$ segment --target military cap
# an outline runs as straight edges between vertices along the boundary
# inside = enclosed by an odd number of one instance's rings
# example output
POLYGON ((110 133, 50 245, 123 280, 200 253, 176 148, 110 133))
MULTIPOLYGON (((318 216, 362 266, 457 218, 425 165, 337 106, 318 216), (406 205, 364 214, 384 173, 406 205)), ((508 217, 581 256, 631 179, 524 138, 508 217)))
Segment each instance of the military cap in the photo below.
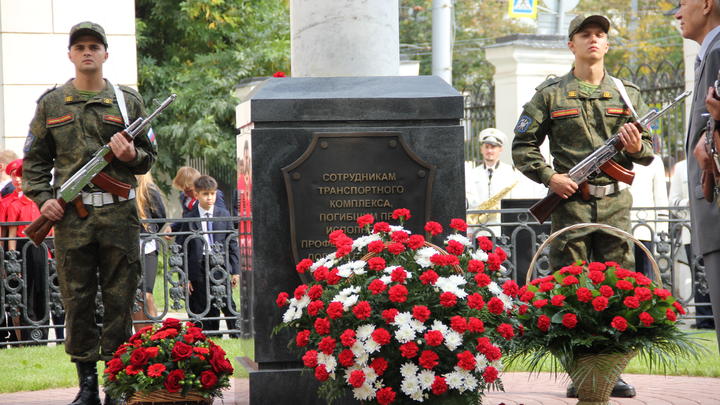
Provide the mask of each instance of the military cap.
POLYGON ((69 48, 81 36, 86 35, 90 35, 95 37, 101 41, 107 50, 108 44, 105 32, 103 28, 99 24, 87 21, 76 24, 70 29, 69 48))
POLYGON ((599 25, 605 33, 609 33, 610 21, 606 17, 599 15, 592 15, 587 17, 583 16, 577 16, 570 22, 568 30, 568 36, 571 41, 573 35, 580 31, 588 25, 593 24, 599 25))
POLYGON ((501 131, 495 128, 487 128, 480 132, 479 136, 481 144, 489 144, 499 146, 503 146, 507 139, 506 135, 501 131))
POLYGON ((16 159, 8 164, 5 169, 6 174, 11 175, 15 172, 17 172, 16 176, 20 176, 22 175, 22 171, 23 159, 16 159))

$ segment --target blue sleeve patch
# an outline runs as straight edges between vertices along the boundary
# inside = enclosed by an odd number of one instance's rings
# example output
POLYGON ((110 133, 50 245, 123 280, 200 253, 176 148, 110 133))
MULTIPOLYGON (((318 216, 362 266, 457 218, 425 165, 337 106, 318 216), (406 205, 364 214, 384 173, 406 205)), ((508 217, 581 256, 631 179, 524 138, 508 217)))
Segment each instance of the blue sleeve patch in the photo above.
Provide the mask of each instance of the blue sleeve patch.
POLYGON ((26 138, 23 149, 24 153, 28 153, 34 142, 36 138, 31 132, 29 132, 26 138))
POLYGON ((515 130, 516 133, 523 133, 527 131, 530 126, 533 122, 532 118, 526 115, 522 115, 519 119, 516 125, 515 130))

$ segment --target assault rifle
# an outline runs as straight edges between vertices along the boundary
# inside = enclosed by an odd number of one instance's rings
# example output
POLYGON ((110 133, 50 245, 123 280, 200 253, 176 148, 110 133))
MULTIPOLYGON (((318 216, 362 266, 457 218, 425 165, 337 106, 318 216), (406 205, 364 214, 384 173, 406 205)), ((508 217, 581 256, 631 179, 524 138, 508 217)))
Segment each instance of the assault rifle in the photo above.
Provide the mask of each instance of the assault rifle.
MULTIPOLYGON (((720 151, 717 149, 720 148, 720 126, 716 120, 708 114, 702 114, 708 117, 706 128, 705 135, 699 142, 702 142, 704 137, 704 151, 706 156, 697 158, 698 162, 704 161, 705 163, 701 173, 701 181, 704 197, 707 202, 714 202, 717 193, 720 192, 720 151)), ((713 85, 714 93, 713 97, 720 100, 720 72, 718 72, 718 78, 713 85)))
MULTIPOLYGON (((569 170, 568 175, 576 184, 580 185, 586 181, 593 175, 597 174, 601 171, 608 173, 612 177, 620 180, 628 184, 632 183, 634 173, 624 168, 611 159, 623 148, 618 133, 606 141, 604 145, 597 149, 569 170)), ((532 206, 529 211, 540 224, 544 223, 550 215, 557 207, 563 199, 560 195, 550 191, 547 196, 532 206)), ((692 91, 685 91, 659 111, 652 110, 637 120, 635 124, 644 129, 689 95, 692 91)))
MULTIPOLYGON (((59 190, 57 200, 63 208, 77 197, 85 186, 92 182, 100 186, 107 185, 109 189, 120 189, 120 196, 128 198, 130 189, 128 185, 124 184, 101 172, 115 156, 107 143, 99 149, 90 160, 66 181, 62 185, 59 190)), ((129 126, 121 132, 128 141, 132 142, 135 137, 146 129, 150 122, 175 100, 177 94, 172 94, 151 114, 146 118, 139 117, 129 126)), ((41 244, 55 223, 55 222, 42 215, 25 228, 24 232, 33 242, 37 247, 41 244)))

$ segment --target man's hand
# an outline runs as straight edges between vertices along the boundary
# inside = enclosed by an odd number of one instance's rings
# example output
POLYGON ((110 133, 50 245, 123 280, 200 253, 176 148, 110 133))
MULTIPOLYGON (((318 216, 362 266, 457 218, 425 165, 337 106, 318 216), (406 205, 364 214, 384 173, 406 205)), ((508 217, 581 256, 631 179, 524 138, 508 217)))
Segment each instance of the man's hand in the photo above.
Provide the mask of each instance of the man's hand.
POLYGON ((554 174, 550 180, 549 186, 550 190, 556 194, 560 195, 562 198, 567 199, 577 191, 578 185, 566 174, 554 174))
POLYGON ((238 286, 240 278, 240 275, 238 274, 233 274, 231 280, 232 288, 234 288, 238 286))
POLYGON ((43 205, 40 210, 41 214, 52 221, 57 222, 61 220, 64 214, 64 210, 63 208, 57 199, 48 199, 43 205))
POLYGON ((623 145, 625 150, 629 153, 636 153, 642 151, 642 139, 640 131, 635 123, 625 123, 620 129, 619 138, 623 145))
POLYGON ((720 95, 715 94, 714 87, 709 87, 706 97, 705 101, 706 107, 712 118, 716 120, 716 121, 720 121, 720 101, 715 97, 720 97, 720 95))
POLYGON ((194 290, 192 282, 188 282, 188 289, 191 294, 194 290))
POLYGON ((123 162, 128 162, 132 160, 136 157, 137 153, 134 144, 126 139, 125 136, 118 132, 113 135, 111 139, 109 144, 112 151, 116 158, 123 162))
POLYGON ((706 132, 703 132, 700 137, 693 151, 693 154, 701 170, 705 170, 711 168, 713 163, 710 156, 707 152, 705 142, 706 132))

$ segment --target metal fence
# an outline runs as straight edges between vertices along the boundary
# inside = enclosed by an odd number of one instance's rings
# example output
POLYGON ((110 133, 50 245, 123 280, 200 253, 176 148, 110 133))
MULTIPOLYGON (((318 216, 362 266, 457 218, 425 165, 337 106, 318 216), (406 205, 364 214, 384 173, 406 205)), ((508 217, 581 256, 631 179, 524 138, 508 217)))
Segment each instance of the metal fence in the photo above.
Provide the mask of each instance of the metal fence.
MULTIPOLYGON (((633 68, 623 65, 616 69, 613 76, 631 81, 640 87, 643 99, 650 108, 659 108, 683 92, 685 88, 684 75, 684 63, 672 64, 667 61, 661 61, 655 65, 643 64, 633 68)), ((482 162, 482 156, 480 151, 479 132, 486 128, 496 126, 495 107, 495 86, 492 80, 478 81, 475 85, 460 90, 464 97, 464 113, 463 124, 465 128, 465 160, 473 162, 477 165, 482 162)), ((667 167, 684 158, 685 108, 675 108, 656 122, 653 126, 653 135, 657 153, 662 156, 667 167)), ((505 117, 505 119, 514 119, 518 117, 505 117)))
MULTIPOLYGON (((215 320, 227 322, 227 329, 207 333, 211 335, 226 334, 247 338, 253 336, 251 271, 240 270, 239 299, 233 308, 231 281, 228 247, 232 237, 239 241, 241 269, 250 269, 250 234, 212 232, 215 236, 208 258, 204 263, 207 280, 207 294, 209 298, 204 309, 193 313, 188 307, 189 292, 187 286, 188 262, 187 247, 192 239, 204 239, 203 232, 142 234, 143 245, 154 241, 160 253, 155 291, 160 295, 154 298, 164 302, 155 315, 150 314, 145 303, 142 281, 137 290, 135 310, 142 310, 150 321, 159 321, 168 316, 194 321, 215 320), (207 318, 210 304, 221 310, 222 316, 207 318), (187 236, 181 246, 168 240, 172 236, 187 236)), ((28 268, 31 243, 25 243, 20 251, 2 251, 0 291, 0 319, 15 319, 17 324, 0 324, 0 336, 21 332, 20 337, 0 344, 39 344, 62 341, 63 329, 63 311, 54 259, 50 257, 40 269, 28 268)), ((644 228, 651 234, 648 244, 658 265, 663 283, 685 306, 698 309, 709 308, 708 300, 702 301, 708 292, 702 261, 687 253, 689 219, 686 208, 661 207, 635 209, 633 227, 634 231, 644 228), (655 218, 654 211, 670 212, 670 217, 660 215, 661 219, 646 220, 642 218, 655 218)), ((471 227, 468 232, 472 234, 485 233, 509 254, 505 264, 505 276, 523 284, 530 260, 549 233, 549 226, 536 223, 525 209, 505 209, 490 211, 468 211, 469 214, 498 213, 500 221, 471 227)), ((544 275, 550 271, 546 252, 541 252, 532 274, 544 275)), ((102 298, 98 292, 96 320, 102 322, 102 298)), ((250 218, 229 217, 212 219, 215 221, 246 221, 250 218)), ((52 253, 52 239, 43 244, 43 254, 52 253)), ((696 311, 691 311, 686 318, 697 318, 696 311)), ((161 222, 174 221, 160 219, 146 222, 161 222)), ((183 219, 176 222, 187 222, 193 219, 183 219)), ((1 225, 16 225, 22 223, 6 223, 1 225)), ((699 318, 711 318, 706 314, 699 318)))

